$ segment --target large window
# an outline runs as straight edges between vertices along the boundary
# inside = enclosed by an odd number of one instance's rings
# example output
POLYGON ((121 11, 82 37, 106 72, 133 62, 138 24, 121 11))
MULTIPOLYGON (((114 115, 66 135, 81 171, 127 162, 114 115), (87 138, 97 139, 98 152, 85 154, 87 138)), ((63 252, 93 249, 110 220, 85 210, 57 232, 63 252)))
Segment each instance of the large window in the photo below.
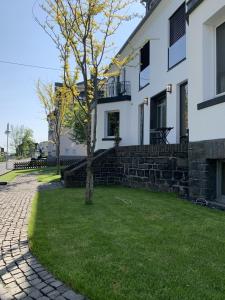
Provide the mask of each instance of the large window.
POLYGON ((106 135, 109 137, 116 137, 114 136, 119 135, 119 122, 120 116, 118 111, 114 111, 112 112, 107 112, 106 115, 106 135))
POLYGON ((139 83, 139 87, 140 89, 144 87, 148 84, 149 84, 150 78, 150 43, 149 41, 141 48, 140 53, 140 66, 139 83))
POLYGON ((217 94, 224 93, 225 91, 225 23, 224 23, 218 27, 217 26, 216 35, 217 43, 216 41, 217 51, 216 49, 217 57, 217 94))
POLYGON ((170 37, 168 59, 169 57, 168 65, 169 69, 173 67, 186 58, 186 14, 185 3, 178 8, 178 9, 171 17, 169 20, 170 28, 170 37))
POLYGON ((158 95, 154 97, 151 99, 150 116, 150 140, 152 144, 159 143, 161 140, 159 134, 159 130, 166 127, 167 125, 167 103, 166 92, 163 92, 158 95))

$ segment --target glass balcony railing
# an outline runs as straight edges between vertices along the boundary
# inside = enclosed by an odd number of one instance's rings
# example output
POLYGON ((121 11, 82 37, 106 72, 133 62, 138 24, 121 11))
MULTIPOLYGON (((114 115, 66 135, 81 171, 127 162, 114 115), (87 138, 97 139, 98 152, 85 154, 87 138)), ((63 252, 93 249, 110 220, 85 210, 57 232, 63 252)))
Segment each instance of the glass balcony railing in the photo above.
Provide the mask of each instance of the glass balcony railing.
POLYGON ((144 87, 148 84, 149 84, 150 80, 150 64, 149 66, 145 68, 145 69, 140 72, 139 77, 139 88, 142 89, 144 87))
POLYGON ((168 68, 170 69, 186 58, 186 35, 185 35, 182 37, 174 44, 168 49, 168 68))

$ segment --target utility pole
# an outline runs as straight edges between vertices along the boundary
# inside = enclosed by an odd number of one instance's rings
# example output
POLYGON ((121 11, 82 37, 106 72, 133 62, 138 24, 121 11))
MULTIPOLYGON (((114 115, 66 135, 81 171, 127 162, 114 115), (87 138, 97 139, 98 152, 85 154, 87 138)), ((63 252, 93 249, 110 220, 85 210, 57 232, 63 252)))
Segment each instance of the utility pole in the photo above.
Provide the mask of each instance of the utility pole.
POLYGON ((9 123, 7 124, 7 128, 5 132, 5 133, 7 137, 7 145, 6 160, 6 169, 8 169, 8 143, 10 131, 9 128, 9 123))

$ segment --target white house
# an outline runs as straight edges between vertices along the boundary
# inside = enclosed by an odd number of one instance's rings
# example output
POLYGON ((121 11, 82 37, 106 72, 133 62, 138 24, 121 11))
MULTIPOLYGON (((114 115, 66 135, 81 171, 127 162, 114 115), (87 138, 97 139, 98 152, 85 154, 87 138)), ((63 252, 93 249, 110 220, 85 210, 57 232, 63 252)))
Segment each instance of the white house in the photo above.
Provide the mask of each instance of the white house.
MULTIPOLYGON (((210 201, 225 199, 225 0, 146 0, 146 15, 122 47, 118 53, 122 58, 131 54, 135 57, 125 66, 118 77, 112 77, 108 79, 104 97, 99 99, 96 106, 97 112, 97 139, 96 150, 109 148, 114 146, 115 138, 118 132, 121 139, 121 146, 158 144, 167 142, 173 144, 185 143, 189 142, 189 178, 190 198, 195 199, 201 197, 210 201)), ((112 64, 111 68, 112 72, 115 68, 112 64)))
MULTIPOLYGON (((119 126, 119 134, 121 138, 121 145, 136 145, 154 143, 160 142, 158 128, 168 128, 169 133, 167 138, 170 143, 179 143, 187 138, 188 130, 187 105, 187 88, 188 72, 186 46, 188 31, 188 27, 186 21, 186 3, 182 0, 164 1, 156 0, 148 1, 146 15, 125 43, 119 52, 120 57, 125 57, 131 54, 135 57, 124 67, 119 77, 109 78, 105 93, 105 97, 98 100, 97 111, 98 115, 97 136, 97 149, 111 147, 114 143, 114 132, 117 125, 119 126)), ((112 71, 115 66, 111 66, 112 71)))
POLYGON ((48 143, 50 142, 46 141, 43 141, 39 143, 38 146, 39 151, 41 155, 45 157, 48 156, 48 143))
POLYGON ((188 61, 189 103, 189 136, 190 140, 189 165, 190 186, 195 186, 195 191, 191 191, 191 197, 195 197, 197 190, 200 190, 200 194, 210 201, 216 199, 220 201, 225 199, 225 1, 223 0, 192 0, 187 3, 189 24, 187 49, 188 61))
MULTIPOLYGON (((63 158, 68 159, 84 157, 86 156, 86 146, 83 144, 75 143, 71 138, 70 130, 66 128, 63 128, 62 133, 60 137, 60 157, 63 158)), ((56 158, 56 147, 53 141, 52 137, 51 128, 49 131, 48 150, 48 158, 51 159, 56 158)))

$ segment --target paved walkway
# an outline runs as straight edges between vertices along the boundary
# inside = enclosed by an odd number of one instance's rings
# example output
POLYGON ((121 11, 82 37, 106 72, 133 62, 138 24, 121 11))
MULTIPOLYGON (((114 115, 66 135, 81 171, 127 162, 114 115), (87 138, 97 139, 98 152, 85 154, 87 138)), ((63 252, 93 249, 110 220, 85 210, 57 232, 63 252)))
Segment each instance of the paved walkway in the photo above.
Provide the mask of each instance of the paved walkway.
POLYGON ((0 300, 17 299, 23 299, 28 300, 33 299, 46 300, 44 299, 66 300, 84 300, 85 298, 69 289, 61 282, 57 280, 42 267, 32 255, 28 248, 27 225, 28 217, 30 209, 30 205, 35 193, 39 189, 49 188, 49 185, 40 185, 36 180, 34 175, 25 175, 19 177, 13 182, 6 186, 0 186, 0 269, 0 300))

